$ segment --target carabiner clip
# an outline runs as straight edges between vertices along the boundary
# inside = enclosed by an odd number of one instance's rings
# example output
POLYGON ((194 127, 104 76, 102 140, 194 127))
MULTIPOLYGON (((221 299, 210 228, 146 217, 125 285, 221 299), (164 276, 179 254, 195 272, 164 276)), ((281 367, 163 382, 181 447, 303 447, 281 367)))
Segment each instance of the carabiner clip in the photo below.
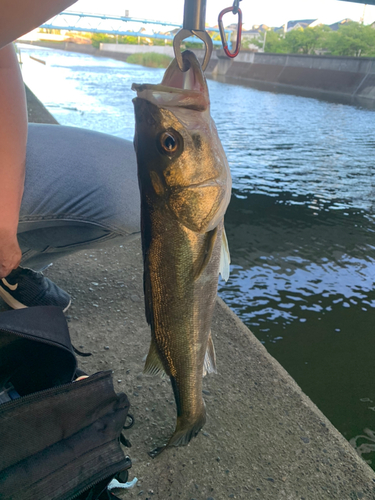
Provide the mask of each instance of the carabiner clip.
POLYGON ((238 54, 240 50, 241 43, 242 29, 242 12, 238 5, 235 0, 234 6, 226 8, 221 11, 218 18, 218 22, 221 39, 223 45, 223 49, 226 55, 231 58, 235 58, 238 54), (228 44, 226 38, 225 31, 223 23, 223 17, 227 12, 231 12, 234 14, 238 14, 238 23, 237 34, 236 47, 234 52, 231 52, 228 48, 228 44))

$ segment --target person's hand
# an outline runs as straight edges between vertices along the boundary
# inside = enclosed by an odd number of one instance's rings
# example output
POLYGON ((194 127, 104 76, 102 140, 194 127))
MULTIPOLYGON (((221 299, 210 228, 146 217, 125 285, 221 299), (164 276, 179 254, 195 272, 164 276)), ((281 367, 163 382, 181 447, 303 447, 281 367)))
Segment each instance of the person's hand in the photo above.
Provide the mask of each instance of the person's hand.
POLYGON ((6 230, 0 230, 0 279, 5 277, 9 275, 11 271, 19 266, 21 260, 22 254, 18 243, 16 234, 10 232, 6 230))

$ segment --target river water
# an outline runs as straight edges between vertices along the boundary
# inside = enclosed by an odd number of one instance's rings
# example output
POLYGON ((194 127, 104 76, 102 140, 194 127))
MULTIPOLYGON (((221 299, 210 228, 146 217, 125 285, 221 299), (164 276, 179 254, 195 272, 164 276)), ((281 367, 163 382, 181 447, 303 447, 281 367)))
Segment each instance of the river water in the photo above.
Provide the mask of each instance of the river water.
MULTIPOLYGON (((375 144, 375 111, 303 97, 259 91, 242 86, 209 81, 213 116, 231 167, 234 193, 226 217, 226 228, 232 257, 231 276, 227 283, 221 282, 219 292, 223 298, 331 421, 356 448, 362 457, 375 468, 375 144)), ((164 70, 146 68, 105 58, 21 45, 24 80, 61 124, 92 129, 132 140, 134 128, 131 83, 159 83, 164 70), (31 59, 29 55, 45 61, 45 65, 31 59)))

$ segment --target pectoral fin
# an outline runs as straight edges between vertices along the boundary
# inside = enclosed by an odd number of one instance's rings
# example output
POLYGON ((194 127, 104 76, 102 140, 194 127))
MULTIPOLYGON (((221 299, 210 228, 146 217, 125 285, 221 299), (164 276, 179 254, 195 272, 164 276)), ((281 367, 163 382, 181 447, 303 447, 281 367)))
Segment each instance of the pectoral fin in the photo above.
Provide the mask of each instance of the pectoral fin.
POLYGON ((214 246, 216 241, 218 228, 216 228, 208 232, 205 236, 205 243, 203 248, 195 264, 194 275, 194 280, 197 280, 201 275, 208 264, 211 258, 214 246))

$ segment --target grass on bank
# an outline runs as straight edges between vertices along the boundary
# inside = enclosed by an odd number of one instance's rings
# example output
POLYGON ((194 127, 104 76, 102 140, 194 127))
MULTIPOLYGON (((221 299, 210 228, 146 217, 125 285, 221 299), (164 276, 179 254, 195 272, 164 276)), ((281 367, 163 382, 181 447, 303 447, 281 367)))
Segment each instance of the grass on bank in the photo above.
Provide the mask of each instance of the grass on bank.
POLYGON ((172 60, 171 57, 163 54, 155 53, 137 53, 129 56, 125 62, 133 64, 138 64, 143 66, 157 68, 166 68, 172 60))

